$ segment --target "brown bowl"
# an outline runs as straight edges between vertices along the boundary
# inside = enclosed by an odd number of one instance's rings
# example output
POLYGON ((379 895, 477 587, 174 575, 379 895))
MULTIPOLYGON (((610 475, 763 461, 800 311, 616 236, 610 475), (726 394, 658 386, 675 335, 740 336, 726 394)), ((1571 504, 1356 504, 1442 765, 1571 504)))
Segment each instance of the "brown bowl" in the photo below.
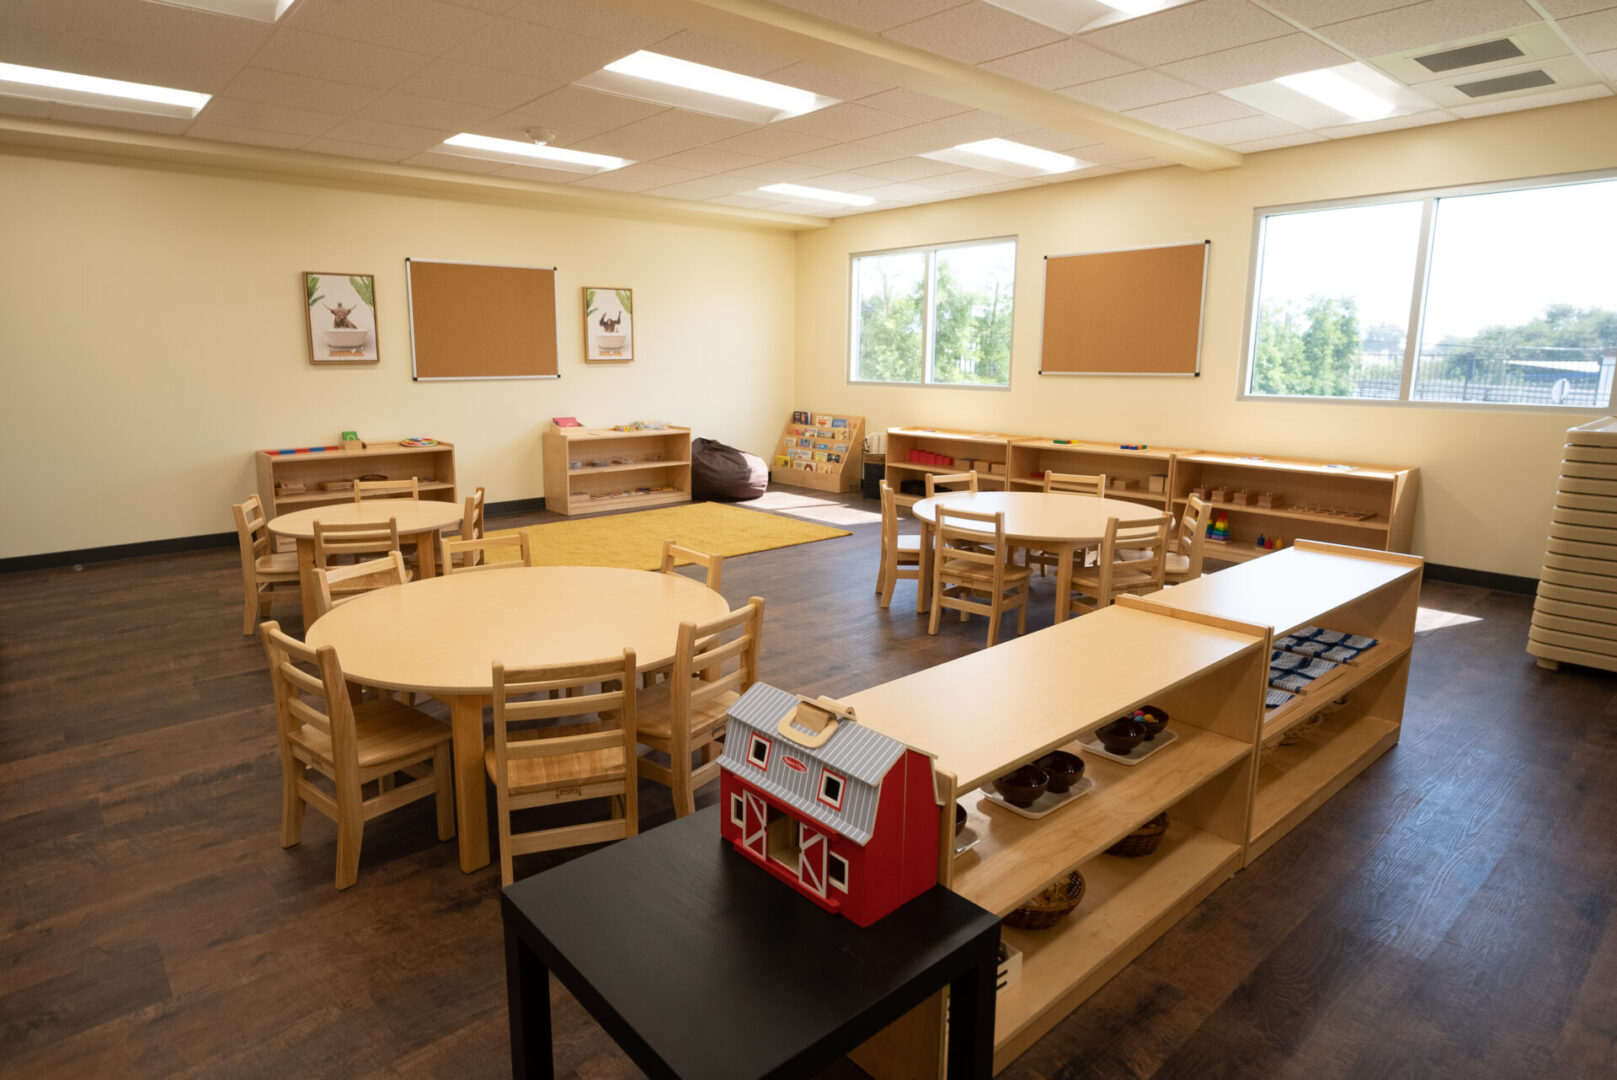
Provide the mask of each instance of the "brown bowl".
POLYGON ((957 836, 963 832, 967 821, 967 812, 963 806, 956 802, 954 810, 954 834, 957 836))
POLYGON ((1137 709, 1132 718, 1146 727, 1145 741, 1150 742, 1168 726, 1169 714, 1164 710, 1156 706, 1146 705, 1137 709))
POLYGON ((1067 751, 1053 751, 1036 760, 1035 765, 1046 772, 1049 778, 1048 790, 1054 793, 1065 793, 1082 778, 1085 766, 1082 758, 1067 751))
POLYGON ((1105 749, 1113 754, 1126 755, 1135 749, 1146 737, 1146 726, 1138 721, 1128 717, 1123 717, 1097 729, 1097 735, 1105 749))
POLYGON ((1024 765, 1013 772, 997 778, 994 782, 995 790, 1007 801, 1016 806, 1026 808, 1032 805, 1048 788, 1050 780, 1049 775, 1042 769, 1032 765, 1024 765))

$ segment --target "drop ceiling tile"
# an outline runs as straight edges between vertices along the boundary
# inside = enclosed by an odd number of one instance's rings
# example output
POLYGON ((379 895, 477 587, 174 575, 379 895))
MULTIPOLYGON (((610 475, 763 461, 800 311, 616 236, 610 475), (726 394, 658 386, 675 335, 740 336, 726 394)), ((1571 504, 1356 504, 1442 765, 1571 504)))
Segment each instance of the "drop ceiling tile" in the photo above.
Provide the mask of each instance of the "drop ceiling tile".
POLYGON ((377 96, 378 90, 353 84, 289 74, 256 67, 246 67, 224 91, 229 97, 262 103, 345 115, 361 107, 377 96))
POLYGON ((393 89, 400 92, 481 106, 500 111, 513 110, 543 94, 554 85, 551 80, 535 78, 473 64, 437 59, 429 62, 400 81, 393 89))
POLYGON ((794 183, 825 175, 836 170, 784 161, 772 161, 732 171, 731 175, 749 180, 755 185, 779 183, 794 183))
POLYGON ((1455 118, 1451 112, 1435 108, 1416 113, 1363 123, 1335 125, 1315 129, 1317 133, 1331 139, 1348 138, 1451 121, 1455 118))
POLYGON ((512 111, 530 118, 530 123, 553 127, 569 138, 582 138, 629 124, 668 111, 663 106, 605 94, 574 86, 565 86, 524 104, 512 111))
POLYGON ((934 176, 918 181, 919 185, 943 191, 960 192, 972 191, 996 187, 1007 179, 1003 175, 972 169, 934 176))
POLYGON ((736 136, 718 141, 712 144, 716 148, 768 158, 781 158, 832 145, 834 141, 802 133, 780 130, 777 125, 770 125, 736 136))
POLYGON ((1408 6, 1364 17, 1330 24, 1320 32, 1335 45, 1365 57, 1442 44, 1540 21, 1539 16, 1522 0, 1428 0, 1408 6))
POLYGON ((1300 145, 1327 141, 1321 136, 1312 132, 1303 131, 1295 134, 1228 144, 1229 148, 1245 154, 1250 153, 1257 153, 1300 145))
POLYGON ((325 132, 326 137, 383 146, 422 151, 438 146, 443 140, 456 133, 454 129, 434 129, 355 117, 351 117, 325 132))
POLYGON ((486 107, 393 92, 387 92, 355 112, 358 117, 414 126, 448 129, 454 132, 477 130, 481 124, 496 115, 497 111, 486 107))
POLYGON ((770 80, 844 101, 862 99, 886 90, 887 84, 800 61, 769 73, 770 80))
POLYGON ((518 0, 443 0, 443 2, 456 6, 469 8, 493 14, 503 14, 520 1, 518 0))
POLYGON ((4 61, 57 70, 70 70, 66 57, 69 41, 77 41, 70 34, 44 30, 24 25, 0 22, 0 42, 3 42, 4 61))
POLYGON ((877 199, 879 203, 890 204, 932 200, 938 196, 938 188, 909 183, 885 183, 879 186, 862 189, 859 193, 877 199))
POLYGON ((465 39, 492 21, 488 14, 469 8, 453 6, 433 0, 304 0, 283 17, 282 26, 297 30, 429 55, 434 55, 465 39))
POLYGON ((1490 103, 1481 103, 1453 107, 1450 111, 1464 118, 1472 118, 1612 96, 1612 91, 1600 83, 1520 97, 1490 103))
POLYGON ((1023 144, 1054 152, 1071 154, 1081 158, 1085 157, 1084 151, 1096 144, 1092 136, 1079 135, 1055 129, 1035 129, 1031 131, 1017 133, 1013 140, 1023 144))
POLYGON ((981 110, 974 110, 947 118, 947 124, 966 130, 976 138, 1005 137, 1012 137, 1024 131, 1034 130, 1037 125, 981 110))
POLYGON ((402 164, 478 174, 493 174, 505 166, 503 162, 471 158, 436 152, 423 152, 403 159, 402 164))
POLYGON ((912 156, 952 147, 967 142, 975 141, 977 136, 966 130, 940 123, 925 123, 886 133, 861 141, 862 145, 881 151, 888 152, 890 156, 912 156))
POLYGON ((914 122, 910 118, 853 103, 842 103, 800 116, 777 122, 770 126, 786 131, 811 135, 839 142, 870 137, 909 126, 914 122))
POLYGON ((1122 56, 1146 66, 1155 66, 1282 36, 1295 31, 1291 25, 1245 0, 1202 0, 1196 3, 1170 9, 1112 25, 1080 36, 1083 42, 1122 56))
POLYGON ((1074 152, 1074 156, 1099 165, 1119 166, 1142 159, 1141 151, 1098 143, 1074 152))
POLYGON ((704 147, 673 154, 657 160, 659 164, 709 173, 731 172, 766 163, 764 158, 704 147))
POLYGON ((782 5, 835 22, 878 33, 908 23, 959 5, 962 0, 778 0, 782 5))
POLYGON ((643 162, 671 155, 691 148, 692 144, 686 142, 666 140, 647 135, 625 133, 620 130, 595 135, 572 144, 571 148, 626 158, 638 162, 643 162))
POLYGON ((853 171, 892 182, 910 182, 954 172, 961 171, 960 166, 950 163, 915 157, 911 157, 859 167, 853 171))
POLYGON ((1125 115, 1162 127, 1177 130, 1187 127, 1258 115, 1257 111, 1220 94, 1205 94, 1199 96, 1128 111, 1125 115))
POLYGON ((938 120, 969 111, 969 107, 953 102, 901 88, 896 88, 858 100, 858 104, 918 120, 938 120))
POLYGON ((1090 166, 1073 172, 1046 176, 1038 176, 1030 178, 1033 182, 1041 186, 1048 186, 1093 178, 1098 176, 1113 175, 1124 170, 1119 166, 1090 166))
POLYGON ((212 99, 199 116, 198 120, 278 132, 295 133, 311 136, 322 134, 343 119, 342 114, 292 108, 219 96, 212 99))
POLYGON ((302 146, 303 151, 352 158, 397 163, 412 155, 412 151, 396 148, 384 147, 338 139, 318 138, 302 146))
POLYGON ((58 0, 3 0, 0 4, 0 24, 24 27, 42 31, 67 32, 71 30, 75 17, 75 8, 58 0))
POLYGON ((1203 92, 1201 88, 1155 71, 1141 71, 1060 89, 1061 94, 1099 107, 1116 111, 1138 108, 1196 96, 1203 92))
POLYGON ((792 163, 824 168, 830 170, 857 170, 866 166, 892 160, 896 155, 889 151, 857 144, 843 144, 809 152, 786 159, 792 163))
POLYGON ((1161 66, 1162 73, 1210 90, 1216 91, 1251 85, 1291 74, 1344 64, 1354 58, 1306 34, 1297 33, 1161 66))
POLYGON ((528 76, 554 88, 575 81, 634 50, 531 23, 496 17, 445 54, 446 58, 528 76))
POLYGON ((613 135, 645 136, 677 145, 676 149, 685 149, 710 143, 757 129, 759 125, 726 117, 720 117, 679 109, 668 109, 649 117, 633 122, 613 130, 613 135))
POLYGON ((576 182, 580 186, 596 187, 610 190, 638 192, 682 182, 701 178, 702 174, 698 171, 644 163, 586 177, 576 182))
POLYGON ((1588 58, 1592 65, 1608 80, 1617 81, 1617 50, 1611 50, 1589 54, 1588 58))
POLYGON ((1557 23, 1568 35, 1575 45, 1587 52, 1617 49, 1617 7, 1608 10, 1561 20, 1557 23))
POLYGON ((1064 39, 1064 33, 986 3, 972 2, 894 28, 884 33, 887 38, 966 63, 974 64, 1018 53, 1064 39))
POLYGON ((198 120, 187 129, 186 134, 189 138, 289 149, 303 147, 309 143, 309 137, 303 134, 269 131, 198 120))
POLYGON ((681 28, 674 24, 633 14, 606 6, 572 0, 518 0, 503 12, 508 17, 540 24, 581 36, 612 42, 623 47, 626 53, 648 47, 655 42, 679 32, 681 28))
POLYGON ((221 92, 238 73, 239 63, 78 36, 50 34, 21 28, 15 31, 8 27, 0 37, 5 61, 214 94, 221 92))
POLYGON ((778 197, 773 195, 760 196, 744 193, 739 193, 709 198, 703 201, 720 205, 752 209, 763 209, 774 205, 779 202, 778 197))
POLYGON ((662 197, 697 200, 701 200, 724 195, 732 195, 756 190, 758 185, 750 180, 732 176, 721 175, 702 177, 646 190, 646 194, 662 197))
POLYGON ((1141 171, 1172 166, 1175 163, 1152 157, 1124 163, 1116 167, 1122 171, 1141 171))
POLYGON ((496 171, 493 175, 509 179, 516 179, 549 184, 570 184, 580 179, 581 174, 575 171, 554 169, 538 166, 532 166, 517 164, 509 164, 496 171))
POLYGON ((1253 117, 1185 128, 1181 133, 1222 145, 1294 134, 1304 130, 1297 126, 1269 116, 1253 117))
POLYGON ((1412 0, 1266 0, 1268 6, 1280 15, 1293 19, 1306 26, 1315 27, 1373 14, 1408 5, 1412 0))
POLYGON ((885 185, 887 181, 853 172, 840 172, 827 174, 815 178, 810 186, 842 192, 862 192, 867 189, 885 185))
POLYGON ((183 135, 193 124, 192 120, 78 106, 50 103, 49 119, 69 123, 83 124, 170 135, 183 135))
POLYGON ((246 63, 273 32, 273 25, 251 20, 203 14, 177 7, 131 0, 78 0, 71 4, 63 4, 75 11, 74 30, 78 35, 128 46, 142 46, 189 56, 200 56, 237 65, 246 63))
POLYGON ((1105 78, 1137 70, 1139 65, 1075 40, 1067 39, 1001 58, 979 65, 984 69, 1047 89, 1052 89, 1105 78))
POLYGON ((429 57, 361 42, 354 42, 301 31, 284 26, 279 28, 253 58, 253 66, 266 69, 384 89, 390 88, 427 63, 429 57))
POLYGON ((1617 7, 1613 0, 1539 0, 1539 4, 1554 18, 1563 18, 1617 7))
MULTIPOLYGON (((793 64, 796 59, 783 53, 757 49, 694 31, 684 30, 668 38, 658 41, 653 51, 698 63, 756 77, 763 77, 793 64)), ((625 49, 619 55, 624 55, 635 50, 625 49)))

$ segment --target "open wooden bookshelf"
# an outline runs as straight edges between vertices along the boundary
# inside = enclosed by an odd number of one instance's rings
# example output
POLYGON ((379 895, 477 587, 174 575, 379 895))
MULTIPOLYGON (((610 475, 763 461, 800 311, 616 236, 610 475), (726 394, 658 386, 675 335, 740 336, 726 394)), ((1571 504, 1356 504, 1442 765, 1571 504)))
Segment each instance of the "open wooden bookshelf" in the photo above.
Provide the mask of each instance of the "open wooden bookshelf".
POLYGON ((864 418, 847 414, 818 413, 800 410, 794 412, 784 428, 773 459, 772 468, 780 472, 782 481, 795 486, 834 492, 850 491, 859 488, 863 475, 864 418))
POLYGON ((421 498, 454 502, 456 498, 454 445, 443 442, 427 447, 404 447, 395 442, 373 442, 360 451, 330 450, 284 454, 256 450, 254 457, 259 496, 268 518, 313 506, 353 502, 352 481, 363 475, 379 475, 391 479, 418 478, 421 498), (276 493, 277 484, 302 484, 304 491, 276 493), (348 487, 338 490, 324 490, 320 484, 346 482, 348 487))
POLYGON ((1178 456, 1194 452, 1180 448, 1147 446, 1129 450, 1118 444, 1076 440, 1064 442, 1040 438, 1018 440, 1010 446, 1008 473, 1010 490, 1041 490, 1043 485, 1042 474, 1049 471, 1089 475, 1104 474, 1109 480, 1108 496, 1165 507, 1172 497, 1174 467, 1178 456))
POLYGON ((959 431, 913 427, 894 427, 887 430, 885 478, 898 495, 899 505, 910 505, 924 496, 914 491, 904 491, 902 486, 905 481, 924 482, 925 473, 978 472, 980 489, 999 490, 1008 487, 1009 450, 1011 442, 1023 437, 995 433, 959 431), (933 454, 946 460, 934 463, 912 460, 912 454, 933 454))
POLYGON ((666 428, 623 431, 612 429, 561 428, 543 433, 543 458, 546 509, 568 516, 667 505, 691 500, 690 429, 670 426, 666 428))

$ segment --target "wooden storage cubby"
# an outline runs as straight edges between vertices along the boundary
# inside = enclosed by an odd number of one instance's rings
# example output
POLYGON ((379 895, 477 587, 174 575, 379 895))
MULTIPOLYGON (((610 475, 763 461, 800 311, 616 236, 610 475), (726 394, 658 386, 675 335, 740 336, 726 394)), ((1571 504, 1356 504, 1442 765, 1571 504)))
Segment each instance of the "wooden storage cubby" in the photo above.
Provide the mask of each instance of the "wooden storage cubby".
MULTIPOLYGON (((1074 867, 1085 873, 1088 890, 1080 909, 1050 931, 1005 931, 1005 937, 1024 952, 1021 982, 1002 993, 996 1008, 995 1068, 1001 1069, 1240 867, 1249 823, 1269 635, 1264 628, 1188 613, 1115 606, 849 697, 863 724, 933 753, 948 795, 960 798, 981 841, 963 856, 941 859, 944 884, 1001 915, 1074 867), (1096 790, 1042 819, 1028 819, 982 801, 973 790, 1050 750, 1071 745, 1078 736, 1147 702, 1166 708, 1178 738, 1158 754, 1132 767, 1080 751, 1096 790), (1172 821, 1162 846, 1148 858, 1128 859, 1105 855, 1105 849, 1166 808, 1172 821)), ((952 809, 947 806, 940 846, 952 854, 952 809)))
POLYGON ((1123 479, 1132 483, 1130 488, 1112 487, 1108 492, 1109 496, 1137 502, 1166 506, 1174 491, 1174 470, 1177 457, 1194 451, 1170 447, 1147 447, 1130 451, 1116 444, 1082 441, 1059 443, 1049 439, 1019 439, 1010 446, 1009 485, 1012 490, 1038 490, 1042 488, 1042 473, 1049 471, 1090 475, 1105 474, 1110 482, 1123 479), (1155 493, 1149 490, 1152 475, 1162 476, 1163 490, 1155 493))
POLYGON ((1008 487, 1009 445, 1021 437, 994 433, 977 433, 936 429, 899 427, 887 429, 885 478, 899 496, 899 505, 910 505, 924 496, 902 492, 901 483, 905 481, 923 481, 925 473, 947 473, 970 471, 962 462, 974 462, 979 475, 979 487, 985 490, 998 490, 1008 487), (924 451, 954 459, 954 465, 925 464, 909 461, 911 450, 924 451), (1000 468, 998 472, 991 471, 994 464, 1000 468), (990 468, 980 467, 983 462, 989 463, 990 468))
POLYGON ((780 471, 781 482, 817 490, 839 492, 858 489, 863 479, 863 417, 849 415, 797 411, 785 426, 773 460, 773 468, 780 471))
POLYGON ((353 490, 322 491, 320 483, 356 479, 361 475, 378 474, 390 479, 418 478, 422 498, 454 502, 457 498, 453 444, 441 442, 431 447, 404 447, 395 442, 369 442, 365 450, 351 451, 333 450, 284 454, 260 451, 254 453, 259 495, 269 518, 312 506, 352 502, 353 490), (275 495, 276 482, 304 483, 305 492, 275 495))
POLYGON ((679 427, 631 431, 608 429, 563 428, 543 433, 543 458, 546 509, 565 515, 575 515, 667 505, 691 500, 690 429, 679 427))
POLYGON ((1404 551, 1410 547, 1419 469, 1191 452, 1175 459, 1173 513, 1179 513, 1192 489, 1223 487, 1229 491, 1276 492, 1283 498, 1283 505, 1272 508, 1215 501, 1212 510, 1229 512, 1230 541, 1206 544, 1206 557, 1238 563, 1270 552, 1255 546, 1256 538, 1280 536, 1283 546, 1301 538, 1359 547, 1404 551), (1367 515, 1359 519, 1311 511, 1307 507, 1337 508, 1367 515))

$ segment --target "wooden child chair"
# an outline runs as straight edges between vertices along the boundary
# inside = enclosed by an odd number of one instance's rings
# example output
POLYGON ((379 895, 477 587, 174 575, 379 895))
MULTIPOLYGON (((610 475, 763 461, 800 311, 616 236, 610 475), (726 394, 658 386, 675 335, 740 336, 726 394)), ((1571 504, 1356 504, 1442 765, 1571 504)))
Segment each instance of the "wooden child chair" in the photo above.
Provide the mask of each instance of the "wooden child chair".
POLYGON ((296 552, 274 553, 272 539, 267 529, 267 520, 259 496, 251 495, 242 503, 233 505, 233 513, 238 537, 244 592, 244 635, 252 635, 260 617, 268 616, 271 600, 271 589, 276 585, 298 586, 299 574, 296 552))
POLYGON ((711 555, 680 545, 674 540, 668 539, 663 542, 659 573, 673 573, 679 560, 705 568, 707 587, 715 592, 721 592, 723 556, 711 555))
POLYGON ((512 533, 469 540, 446 538, 442 540, 442 565, 445 575, 533 566, 530 535, 526 531, 518 530, 512 533), (488 556, 492 553, 498 553, 503 557, 491 562, 488 556))
POLYGON ((885 479, 880 482, 881 500, 881 548, 876 590, 880 595, 880 607, 889 608, 897 580, 917 580, 916 613, 923 611, 923 591, 920 586, 922 555, 919 535, 899 533, 896 493, 885 479))
POLYGON ((985 614, 989 619, 987 646, 996 645, 1001 615, 1013 607, 1018 610, 1018 635, 1025 633, 1030 577, 1030 568, 1012 563, 1005 542, 1003 513, 985 514, 951 508, 940 504, 937 509, 929 634, 937 634, 944 609, 959 610, 963 622, 969 614, 985 614), (992 549, 982 549, 983 531, 966 528, 965 521, 992 525, 992 549))
POLYGON ((1153 517, 1128 520, 1109 517, 1096 566, 1074 569, 1071 595, 1057 598, 1057 603, 1068 603, 1070 611, 1081 614, 1109 606, 1119 594, 1126 592, 1148 593, 1162 589, 1164 582, 1164 571, 1168 542, 1169 519, 1165 514, 1153 517), (1093 604, 1079 599, 1080 594, 1093 598, 1093 604))

